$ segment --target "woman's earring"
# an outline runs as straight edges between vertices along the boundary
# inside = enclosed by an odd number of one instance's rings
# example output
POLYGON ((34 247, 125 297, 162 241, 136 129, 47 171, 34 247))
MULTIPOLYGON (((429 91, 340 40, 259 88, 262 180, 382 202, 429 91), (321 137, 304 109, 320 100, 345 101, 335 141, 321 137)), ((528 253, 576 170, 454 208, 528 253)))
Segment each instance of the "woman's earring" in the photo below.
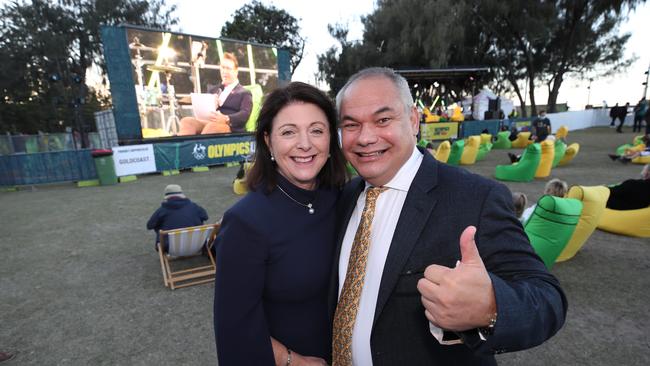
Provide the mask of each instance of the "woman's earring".
POLYGON ((273 155, 271 155, 271 159, 270 157, 271 161, 275 161, 275 159, 273 155))

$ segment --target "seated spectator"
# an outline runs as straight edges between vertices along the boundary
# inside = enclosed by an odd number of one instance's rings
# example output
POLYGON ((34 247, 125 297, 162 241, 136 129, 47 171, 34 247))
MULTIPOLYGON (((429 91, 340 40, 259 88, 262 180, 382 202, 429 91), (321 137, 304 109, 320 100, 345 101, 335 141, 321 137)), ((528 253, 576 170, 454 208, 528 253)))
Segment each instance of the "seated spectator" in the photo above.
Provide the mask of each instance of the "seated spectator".
POLYGON ((516 126, 514 125, 513 125, 510 130, 509 140, 511 141, 515 141, 519 132, 516 126))
POLYGON ((620 184, 610 188, 610 195, 606 204, 607 208, 618 210, 631 210, 645 208, 650 206, 650 165, 645 165, 642 170, 641 175, 642 179, 632 179, 626 180, 620 184))
POLYGON ((644 146, 645 144, 645 149, 641 151, 634 151, 629 149, 625 151, 624 155, 608 154, 608 155, 613 161, 617 160, 625 164, 629 162, 633 159, 640 156, 646 156, 650 155, 650 135, 644 135, 642 139, 644 146))
MULTIPOLYGON (((508 156, 510 160, 513 164, 519 161, 521 157, 521 154, 518 154, 508 153, 508 156)), ((546 137, 545 140, 550 141, 555 141, 555 136, 551 135, 550 135, 546 137)))
MULTIPOLYGON (((550 195, 563 198, 568 192, 568 187, 567 183, 559 179, 555 178, 546 183, 543 195, 550 195)), ((522 223, 525 223, 532 214, 536 206, 536 203, 525 210, 522 215, 521 220, 522 223)))
MULTIPOLYGON (((515 213, 515 214, 520 221, 522 220, 522 216, 527 204, 527 197, 524 193, 520 192, 513 192, 512 195, 515 213)), ((523 220, 522 223, 523 225, 523 220)))
MULTIPOLYGON (((194 203, 184 195, 180 186, 175 184, 166 185, 164 192, 164 199, 160 206, 153 214, 147 223, 147 230, 155 230, 156 235, 155 244, 156 251, 158 250, 159 234, 159 230, 169 230, 200 225, 202 225, 208 218, 206 211, 200 206, 194 203)), ((165 245, 164 252, 169 251, 165 245)))

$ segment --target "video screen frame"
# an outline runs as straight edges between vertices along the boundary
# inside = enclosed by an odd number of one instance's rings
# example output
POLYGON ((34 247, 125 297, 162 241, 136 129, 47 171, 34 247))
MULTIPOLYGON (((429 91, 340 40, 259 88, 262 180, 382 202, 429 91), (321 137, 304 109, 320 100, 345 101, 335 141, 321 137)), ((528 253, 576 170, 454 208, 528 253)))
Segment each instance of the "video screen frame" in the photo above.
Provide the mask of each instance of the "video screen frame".
MULTIPOLYGON (((118 139, 122 144, 202 137, 206 135, 178 136, 180 121, 183 117, 194 116, 190 93, 213 93, 221 83, 220 66, 224 53, 229 52, 235 56, 239 65, 237 73, 240 85, 251 92, 253 101, 252 115, 259 110, 262 96, 274 89, 289 82, 291 78, 289 70, 289 54, 287 50, 270 46, 223 38, 214 38, 127 25, 102 27, 102 39, 112 98, 118 139)), ((246 133, 254 132, 254 121, 246 121, 246 133)), ((242 133, 220 133, 207 136, 237 135, 242 133)))

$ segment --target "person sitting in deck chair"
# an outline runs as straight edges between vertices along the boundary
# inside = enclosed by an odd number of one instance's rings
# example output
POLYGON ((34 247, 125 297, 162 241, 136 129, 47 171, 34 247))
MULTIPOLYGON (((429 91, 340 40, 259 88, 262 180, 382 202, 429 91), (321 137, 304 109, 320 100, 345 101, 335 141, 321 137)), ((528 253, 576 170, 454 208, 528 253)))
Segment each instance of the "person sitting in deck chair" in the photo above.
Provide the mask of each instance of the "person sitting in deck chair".
MULTIPOLYGON (((156 235, 155 244, 155 249, 158 250, 160 239, 158 234, 160 230, 169 230, 200 225, 209 219, 207 213, 202 207, 188 199, 184 194, 180 185, 171 184, 166 186, 164 193, 164 199, 160 206, 153 214, 147 223, 147 230, 155 230, 156 235)), ((164 247, 164 253, 168 252, 168 248, 164 247)))

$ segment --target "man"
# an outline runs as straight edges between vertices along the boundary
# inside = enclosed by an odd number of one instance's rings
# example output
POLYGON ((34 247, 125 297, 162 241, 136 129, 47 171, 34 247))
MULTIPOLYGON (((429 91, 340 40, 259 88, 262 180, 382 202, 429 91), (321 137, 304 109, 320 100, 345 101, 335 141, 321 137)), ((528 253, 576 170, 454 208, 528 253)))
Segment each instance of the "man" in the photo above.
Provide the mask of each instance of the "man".
POLYGON ((540 344, 554 334, 563 324, 567 307, 566 299, 556 279, 548 273, 539 257, 535 255, 519 222, 514 215, 511 194, 505 186, 455 167, 436 162, 430 155, 415 147, 419 123, 407 82, 390 69, 371 68, 352 76, 337 97, 344 154, 360 175, 346 186, 341 199, 341 223, 331 289, 331 308, 333 315, 333 365, 494 365, 493 354, 524 349, 540 344))
POLYGON ((222 85, 208 92, 217 94, 216 101, 216 111, 213 112, 209 120, 202 120, 192 117, 185 117, 180 120, 180 129, 178 135, 212 134, 217 133, 245 132, 245 125, 250 115, 252 108, 252 94, 238 83, 238 63, 236 57, 231 53, 224 53, 223 58, 220 64, 220 73, 222 81, 222 85))
MULTIPOLYGON (((168 230, 201 225, 209 218, 205 209, 188 199, 184 194, 180 185, 171 184, 166 186, 164 193, 164 199, 161 205, 152 215, 147 224, 147 230, 155 230, 156 235, 155 244, 155 249, 158 250, 160 240, 159 235, 159 230, 168 230)), ((168 251, 168 247, 164 247, 164 254, 168 251)))
POLYGON ((610 109, 610 111, 609 115, 611 119, 610 127, 614 127, 615 125, 615 121, 618 116, 618 112, 620 107, 619 108, 618 103, 616 103, 615 106, 610 109))
POLYGON ((643 97, 634 108, 633 132, 641 132, 641 125, 644 118, 648 109, 648 101, 643 97))
POLYGON ((632 210, 645 208, 650 206, 650 164, 646 164, 641 171, 641 179, 629 179, 615 186, 609 188, 610 190, 610 194, 606 206, 608 208, 618 210, 632 210))
POLYGON ((629 106, 629 102, 622 107, 619 107, 618 112, 616 118, 618 118, 620 122, 619 123, 616 130, 618 133, 622 133, 622 127, 624 123, 628 110, 629 106))
POLYGON ((551 133, 551 123, 544 110, 541 110, 537 118, 532 122, 533 134, 532 139, 536 142, 541 142, 545 140, 547 136, 551 133))

